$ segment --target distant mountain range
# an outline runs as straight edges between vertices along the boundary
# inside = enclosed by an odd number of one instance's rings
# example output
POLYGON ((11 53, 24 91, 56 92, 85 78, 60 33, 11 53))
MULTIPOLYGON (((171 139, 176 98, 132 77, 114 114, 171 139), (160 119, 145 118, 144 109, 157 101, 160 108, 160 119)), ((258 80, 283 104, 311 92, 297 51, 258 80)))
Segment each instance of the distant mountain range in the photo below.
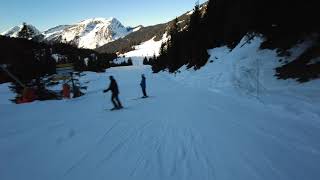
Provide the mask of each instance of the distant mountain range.
MULTIPOLYGON (((104 53, 114 53, 119 52, 124 53, 129 51, 133 46, 138 45, 155 37, 155 41, 159 41, 168 30, 172 21, 165 23, 145 27, 141 26, 133 27, 125 27, 120 21, 115 18, 91 18, 72 25, 61 25, 54 27, 42 32, 32 25, 27 24, 14 27, 5 32, 1 33, 1 35, 10 37, 19 38, 19 33, 22 29, 24 25, 31 33, 28 39, 32 39, 36 41, 50 43, 48 44, 57 43, 65 43, 73 45, 79 48, 90 49, 94 49, 99 52, 104 53)), ((190 11, 178 17, 180 29, 185 28, 188 24, 192 11, 190 11)), ((204 10, 206 3, 201 6, 204 10)))
MULTIPOLYGON (((60 25, 45 31, 41 32, 36 28, 34 26, 29 24, 25 24, 27 29, 31 30, 32 34, 30 38, 36 39, 38 41, 42 41, 50 43, 54 43, 59 42, 71 44, 76 46, 80 48, 93 49, 97 48, 103 45, 123 37, 135 31, 139 30, 143 26, 133 27, 126 27, 121 24, 116 18, 111 18, 107 19, 103 18, 94 18, 92 19, 88 19, 72 25, 60 25)), ((19 38, 19 33, 22 29, 24 25, 20 25, 12 28, 7 31, 2 33, 2 35, 17 38, 19 38)))
POLYGON ((60 42, 73 44, 80 48, 95 49, 103 45, 118 39, 125 36, 138 29, 140 27, 134 28, 129 27, 125 27, 115 18, 111 18, 107 19, 103 18, 94 18, 92 19, 85 20, 74 25, 70 25, 58 26, 54 28, 48 30, 43 33, 43 37, 45 41, 52 42, 60 42))

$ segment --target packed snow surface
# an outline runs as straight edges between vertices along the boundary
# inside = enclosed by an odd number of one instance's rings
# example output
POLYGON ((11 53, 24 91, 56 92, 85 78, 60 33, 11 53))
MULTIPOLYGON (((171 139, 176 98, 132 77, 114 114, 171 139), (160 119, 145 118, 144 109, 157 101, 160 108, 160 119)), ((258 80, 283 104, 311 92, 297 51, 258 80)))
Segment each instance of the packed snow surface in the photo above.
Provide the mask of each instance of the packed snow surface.
MULTIPOLYGON (((304 84, 299 84, 293 81, 276 80, 273 67, 280 64, 274 51, 257 49, 261 39, 257 38, 248 43, 241 44, 233 50, 223 47, 209 50, 213 62, 198 71, 180 69, 182 72, 174 76, 167 73, 152 74, 149 66, 134 66, 108 69, 106 73, 99 74, 87 72, 80 80, 89 87, 86 95, 77 99, 58 101, 35 102, 30 104, 18 105, 8 103, 6 98, 11 96, 6 84, 0 85, 0 91, 9 95, 0 97, 0 173, 0 179, 9 180, 23 180, 27 179, 38 180, 100 180, 104 179, 113 180, 129 179, 144 180, 233 180, 316 180, 320 179, 319 163, 320 159, 320 112, 319 81, 314 81, 304 84), (119 84, 121 100, 126 109, 111 112, 110 94, 103 94, 102 90, 109 85, 108 75, 114 75, 119 84), (138 99, 142 96, 139 85, 141 73, 146 75, 150 99, 138 99), (259 78, 254 78, 258 67, 260 73, 259 78), (260 90, 256 91, 259 84, 260 90)), ((295 53, 306 47, 296 46, 295 53)))

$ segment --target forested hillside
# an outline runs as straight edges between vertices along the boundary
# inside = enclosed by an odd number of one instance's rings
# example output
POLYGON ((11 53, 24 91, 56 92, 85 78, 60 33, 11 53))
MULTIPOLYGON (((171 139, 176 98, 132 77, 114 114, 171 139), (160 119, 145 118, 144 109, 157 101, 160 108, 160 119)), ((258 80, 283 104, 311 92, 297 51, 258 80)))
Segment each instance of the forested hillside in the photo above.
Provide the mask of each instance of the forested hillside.
POLYGON ((183 31, 179 32, 177 28, 178 20, 176 20, 172 23, 170 33, 170 40, 166 43, 162 45, 160 56, 155 59, 150 59, 149 64, 152 64, 154 72, 158 72, 167 69, 171 72, 174 72, 184 65, 198 69, 205 65, 208 60, 208 56, 207 49, 226 45, 231 48, 235 47, 245 35, 253 36, 264 36, 265 42, 261 44, 261 48, 277 49, 280 56, 290 56, 289 49, 306 38, 312 37, 315 41, 313 47, 306 51, 304 55, 291 63, 278 69, 278 74, 279 78, 294 78, 299 77, 303 81, 317 77, 320 72, 319 66, 319 62, 310 63, 314 58, 318 57, 319 43, 318 35, 320 31, 320 23, 314 20, 317 15, 317 7, 315 1, 310 2, 284 1, 269 0, 269 1, 242 0, 238 1, 226 0, 209 0, 206 11, 203 16, 199 9, 199 4, 195 7, 194 12, 191 16, 189 26, 183 31), (313 73, 302 73, 311 70, 313 73))

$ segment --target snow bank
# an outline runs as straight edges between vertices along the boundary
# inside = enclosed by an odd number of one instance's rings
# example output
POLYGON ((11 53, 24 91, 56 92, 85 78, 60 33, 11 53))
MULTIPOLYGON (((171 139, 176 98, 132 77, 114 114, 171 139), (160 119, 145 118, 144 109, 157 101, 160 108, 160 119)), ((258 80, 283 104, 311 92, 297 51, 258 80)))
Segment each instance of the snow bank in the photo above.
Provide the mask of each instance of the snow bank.
POLYGON ((186 71, 186 67, 181 68, 179 73, 172 77, 176 82, 181 83, 193 88, 207 89, 211 91, 232 97, 239 98, 243 98, 256 99, 266 105, 273 108, 287 109, 292 113, 301 112, 301 106, 309 107, 303 110, 319 117, 320 113, 320 97, 318 92, 320 92, 320 80, 315 80, 302 84, 292 79, 284 80, 277 80, 275 68, 280 67, 285 61, 290 62, 303 53, 313 43, 307 40, 291 49, 292 56, 288 57, 279 57, 275 50, 261 50, 259 48, 264 39, 256 37, 249 41, 245 36, 236 48, 232 49, 225 47, 221 47, 208 50, 210 57, 208 64, 201 69, 197 71, 190 69, 186 71))
POLYGON ((5 84, 0 84, 0 105, 7 104, 11 104, 13 103, 9 100, 14 99, 15 99, 15 94, 9 89, 10 83, 3 83, 5 84))
POLYGON ((131 31, 134 32, 139 31, 142 27, 143 26, 139 26, 135 28, 131 31))
POLYGON ((57 54, 52 54, 51 57, 58 63, 60 60, 67 59, 67 57, 63 55, 57 54))
POLYGON ((257 93, 261 93, 273 91, 280 91, 286 89, 294 89, 302 87, 311 87, 313 83, 318 88, 318 81, 313 81, 306 84, 301 84, 294 80, 278 80, 276 76, 275 68, 281 66, 283 62, 289 62, 299 56, 306 49, 311 46, 312 42, 306 41, 291 49, 292 56, 288 57, 278 57, 278 56, 275 50, 260 50, 260 45, 264 40, 259 37, 254 37, 251 41, 244 37, 238 45, 232 50, 226 47, 221 47, 208 50, 210 57, 208 64, 198 71, 188 70, 184 67, 180 69, 180 73, 176 74, 175 78, 177 81, 186 83, 190 85, 199 87, 203 86, 215 91, 219 90, 230 89, 253 95, 257 93))

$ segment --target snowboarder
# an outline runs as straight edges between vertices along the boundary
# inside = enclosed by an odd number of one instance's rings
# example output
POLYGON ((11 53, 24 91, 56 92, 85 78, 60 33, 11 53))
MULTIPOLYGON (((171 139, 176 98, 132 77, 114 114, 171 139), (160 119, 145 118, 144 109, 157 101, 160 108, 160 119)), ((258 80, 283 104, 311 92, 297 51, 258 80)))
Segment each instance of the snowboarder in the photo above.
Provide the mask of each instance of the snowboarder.
POLYGON ((142 76, 140 77, 142 77, 140 85, 142 89, 143 95, 142 99, 143 98, 147 98, 148 96, 146 92, 146 79, 144 74, 142 74, 142 76))
POLYGON ((111 76, 109 77, 111 82, 110 83, 109 88, 103 91, 105 93, 109 91, 113 92, 112 93, 111 100, 114 106, 115 107, 110 110, 122 109, 123 107, 119 99, 118 94, 119 96, 119 91, 117 83, 113 76, 111 76))

